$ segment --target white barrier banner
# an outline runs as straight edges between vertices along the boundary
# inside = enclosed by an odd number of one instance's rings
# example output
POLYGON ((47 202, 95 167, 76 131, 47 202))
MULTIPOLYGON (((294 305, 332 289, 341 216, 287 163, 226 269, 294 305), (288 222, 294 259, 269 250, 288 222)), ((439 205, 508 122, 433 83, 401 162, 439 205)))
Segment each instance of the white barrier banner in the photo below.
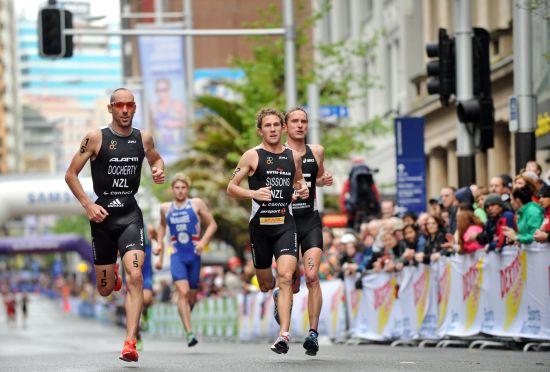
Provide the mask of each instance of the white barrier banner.
MULTIPOLYGON (((271 292, 265 293, 260 292, 238 296, 239 308, 239 339, 247 340, 258 338, 271 338, 279 332, 279 326, 276 322, 273 315, 274 304, 271 292)), ((321 282, 321 287, 323 298, 323 304, 319 320, 318 331, 325 335, 336 338, 345 334, 346 328, 346 317, 344 299, 344 285, 340 280, 321 282)), ((293 337, 306 337, 310 328, 308 306, 308 288, 303 284, 298 293, 294 294, 290 330, 293 337)))
MULTIPOLYGON (((346 328, 346 320, 345 305, 343 301, 344 295, 344 283, 338 279, 334 281, 329 281, 321 282, 321 287, 323 299, 323 303, 320 315, 318 327, 318 331, 323 334, 335 338, 340 337, 345 334, 346 328)), ((294 302, 292 312, 291 325, 290 329, 293 337, 306 337, 310 328, 308 306, 308 290, 306 286, 302 285, 299 293, 294 295, 294 302)))
POLYGON ((239 337, 243 340, 249 340, 257 338, 272 337, 279 328, 273 316, 273 300, 271 292, 266 293, 258 292, 238 296, 239 306, 239 337))
POLYGON ((482 309, 487 306, 487 297, 481 294, 487 294, 495 283, 491 283, 491 278, 487 278, 484 274, 486 263, 486 256, 484 252, 480 251, 476 251, 475 253, 451 257, 451 296, 449 304, 450 311, 447 311, 448 323, 447 334, 453 336, 469 336, 477 334, 481 331, 481 325, 483 317, 483 313, 482 309))
POLYGON ((346 296, 352 336, 378 341, 393 339, 438 338, 446 336, 467 337, 483 332, 491 335, 540 339, 550 339, 550 245, 534 243, 520 249, 516 247, 505 247, 501 253, 479 251, 472 254, 443 257, 429 266, 407 267, 397 274, 372 273, 364 277, 362 295, 358 295, 352 287, 354 280, 349 277, 346 283, 346 296))
POLYGON ((396 301, 396 292, 397 282, 394 274, 382 273, 368 274, 363 279, 363 294, 359 306, 355 332, 353 334, 354 337, 381 341, 393 338, 400 335, 400 324, 394 309, 396 301))
POLYGON ((500 288, 502 295, 503 306, 505 313, 504 318, 503 335, 540 339, 550 339, 550 247, 546 244, 533 243, 525 247, 524 251, 509 264, 501 269, 500 288))
POLYGON ((400 311, 396 315, 399 319, 402 328, 400 338, 407 340, 418 338, 419 332, 424 322, 429 304, 430 280, 430 272, 427 266, 421 265, 417 267, 409 266, 404 268, 399 275, 399 279, 398 304, 395 311, 400 311))
POLYGON ((356 330, 358 315, 360 308, 361 301, 363 296, 363 291, 359 290, 356 290, 355 283, 359 278, 359 274, 345 277, 344 283, 346 300, 346 307, 348 322, 348 329, 350 334, 354 334, 356 330))
POLYGON ((422 323, 418 332, 418 337, 424 339, 437 339, 438 317, 438 291, 439 267, 437 263, 435 263, 428 266, 421 265, 419 270, 426 270, 428 274, 429 288, 428 290, 426 308, 423 323, 422 323))

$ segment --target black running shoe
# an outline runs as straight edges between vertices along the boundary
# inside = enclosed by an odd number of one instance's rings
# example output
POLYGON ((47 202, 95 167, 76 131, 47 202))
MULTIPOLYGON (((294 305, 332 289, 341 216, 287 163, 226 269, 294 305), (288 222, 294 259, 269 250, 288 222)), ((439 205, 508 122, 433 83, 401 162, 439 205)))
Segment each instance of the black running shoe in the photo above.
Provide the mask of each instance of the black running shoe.
POLYGON ((303 346, 306 350, 306 354, 311 356, 315 356, 317 353, 319 349, 318 340, 318 334, 315 332, 311 331, 307 337, 305 339, 303 346))
POLYGON ((191 333, 189 335, 188 333, 187 339, 188 343, 188 347, 192 347, 199 343, 196 337, 191 333))

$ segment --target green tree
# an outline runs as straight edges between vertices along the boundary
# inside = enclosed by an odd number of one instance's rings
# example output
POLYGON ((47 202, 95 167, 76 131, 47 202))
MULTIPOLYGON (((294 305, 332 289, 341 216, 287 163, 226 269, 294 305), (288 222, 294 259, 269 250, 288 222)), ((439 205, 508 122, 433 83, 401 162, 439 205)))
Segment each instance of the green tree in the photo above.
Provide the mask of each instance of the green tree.
MULTIPOLYGON (((209 204, 219 227, 217 236, 235 247, 239 253, 248 241, 247 231, 250 201, 239 201, 228 198, 225 191, 229 177, 243 152, 258 144, 259 138, 256 131, 255 114, 262 107, 284 108, 286 104, 284 84, 284 40, 279 37, 254 37, 253 59, 234 58, 232 65, 244 72, 244 80, 237 82, 219 82, 235 92, 241 98, 236 102, 230 102, 220 98, 209 96, 198 97, 197 102, 207 113, 193 124, 194 137, 189 149, 189 156, 169 168, 169 174, 182 169, 193 179, 192 189, 209 204)), ((318 13, 306 15, 308 0, 296 1, 298 25, 296 30, 297 80, 297 96, 300 103, 306 103, 307 84, 315 82, 321 87, 321 104, 350 105, 354 100, 362 98, 366 90, 376 84, 370 76, 354 74, 350 64, 352 55, 366 57, 376 44, 378 35, 365 42, 342 42, 328 45, 312 46, 309 40, 311 28, 329 8, 327 4, 318 13), (319 47, 325 56, 322 63, 317 66, 311 58, 313 47, 319 47), (329 68, 337 72, 335 77, 322 78, 318 71, 329 68), (360 89, 352 90, 352 83, 360 89), (353 97, 351 91, 360 92, 353 97)), ((327 158, 347 157, 349 153, 366 149, 365 135, 371 133, 381 133, 387 130, 385 123, 380 118, 362 123, 351 123, 343 121, 335 125, 322 124, 321 130, 327 158)), ((282 23, 281 13, 274 4, 260 11, 260 21, 247 25, 254 27, 279 27, 282 23)), ((163 201, 170 198, 166 188, 154 190, 163 201)))
POLYGON ((52 232, 59 234, 69 234, 67 233, 77 234, 83 237, 89 241, 91 241, 90 223, 86 216, 82 215, 75 215, 73 216, 65 217, 58 219, 52 229, 52 232))

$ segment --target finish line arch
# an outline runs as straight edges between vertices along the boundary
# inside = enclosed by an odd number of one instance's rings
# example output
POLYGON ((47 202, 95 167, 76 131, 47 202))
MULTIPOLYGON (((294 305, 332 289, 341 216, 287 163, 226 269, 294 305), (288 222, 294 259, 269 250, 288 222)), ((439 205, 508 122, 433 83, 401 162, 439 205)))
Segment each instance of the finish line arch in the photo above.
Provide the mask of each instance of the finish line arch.
POLYGON ((21 254, 38 254, 76 251, 85 260, 93 264, 93 259, 92 248, 88 242, 82 237, 76 234, 60 234, 58 235, 51 235, 28 237, 6 237, 0 238, 0 254, 10 255, 21 254))
MULTIPOLYGON (((83 214, 83 209, 81 205, 71 192, 64 179, 64 175, 54 175, 52 176, 20 176, 14 177, 8 176, 0 177, 0 189, 2 192, 0 195, 0 226, 12 218, 22 217, 26 215, 52 214, 65 215, 83 214)), ((92 200, 96 199, 93 189, 92 181, 91 177, 79 177, 80 181, 85 191, 92 200)))

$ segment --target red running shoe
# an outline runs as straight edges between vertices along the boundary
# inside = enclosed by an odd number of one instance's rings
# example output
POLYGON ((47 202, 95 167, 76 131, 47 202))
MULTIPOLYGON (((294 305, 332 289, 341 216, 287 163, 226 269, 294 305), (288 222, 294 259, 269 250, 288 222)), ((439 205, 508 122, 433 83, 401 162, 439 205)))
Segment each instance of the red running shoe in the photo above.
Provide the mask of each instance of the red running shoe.
POLYGON ((137 362, 139 357, 138 353, 136 350, 136 340, 128 340, 126 341, 125 341, 123 349, 119 358, 120 359, 126 362, 137 362))
POLYGON ((115 269, 115 282, 114 291, 120 291, 120 290, 122 287, 122 279, 119 274, 118 272, 119 268, 119 264, 117 263, 116 262, 115 269))

